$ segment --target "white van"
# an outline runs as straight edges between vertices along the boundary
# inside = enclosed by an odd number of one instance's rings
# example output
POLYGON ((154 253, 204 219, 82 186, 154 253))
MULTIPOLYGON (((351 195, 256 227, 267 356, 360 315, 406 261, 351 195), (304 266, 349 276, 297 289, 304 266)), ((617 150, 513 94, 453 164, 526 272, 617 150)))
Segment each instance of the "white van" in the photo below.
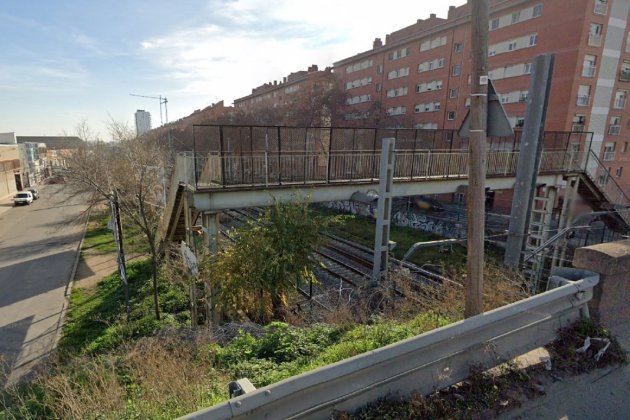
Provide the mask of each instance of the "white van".
POLYGON ((31 192, 29 191, 22 191, 17 193, 14 197, 14 204, 15 206, 24 204, 26 205, 30 205, 33 201, 33 196, 31 192))

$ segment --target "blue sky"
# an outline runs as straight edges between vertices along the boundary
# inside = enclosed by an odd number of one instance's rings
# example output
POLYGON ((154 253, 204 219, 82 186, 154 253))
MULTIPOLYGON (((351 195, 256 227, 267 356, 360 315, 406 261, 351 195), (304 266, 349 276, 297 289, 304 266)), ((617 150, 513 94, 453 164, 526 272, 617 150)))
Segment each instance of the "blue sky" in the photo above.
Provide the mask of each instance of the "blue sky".
POLYGON ((144 109, 151 112, 154 127, 160 123, 158 100, 131 97, 129 93, 168 97, 169 120, 174 121, 223 98, 230 105, 233 99, 251 93, 251 88, 315 64, 324 67, 337 60, 371 48, 372 40, 435 13, 445 18, 449 4, 462 5, 466 0, 443 2, 420 0, 400 0, 391 4, 365 0, 206 0, 100 1, 56 0, 1 0, 0 13, 0 132, 15 131, 17 135, 49 135, 72 134, 77 123, 83 119, 107 141, 106 121, 111 118, 132 124, 135 109, 144 109))

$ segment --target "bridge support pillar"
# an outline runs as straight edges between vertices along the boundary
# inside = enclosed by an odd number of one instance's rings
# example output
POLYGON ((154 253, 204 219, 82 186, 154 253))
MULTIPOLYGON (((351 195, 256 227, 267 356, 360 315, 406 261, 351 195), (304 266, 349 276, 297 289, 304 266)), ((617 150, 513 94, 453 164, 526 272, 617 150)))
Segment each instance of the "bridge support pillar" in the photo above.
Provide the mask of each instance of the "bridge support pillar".
MULTIPOLYGON (((220 229, 219 212, 204 212, 202 215, 202 222, 204 230, 204 242, 209 252, 213 256, 217 254, 220 248, 220 229)), ((219 324, 221 321, 221 314, 217 309, 213 297, 216 293, 216 289, 212 283, 212 279, 206 279, 204 287, 206 296, 206 309, 207 319, 209 323, 219 324)))

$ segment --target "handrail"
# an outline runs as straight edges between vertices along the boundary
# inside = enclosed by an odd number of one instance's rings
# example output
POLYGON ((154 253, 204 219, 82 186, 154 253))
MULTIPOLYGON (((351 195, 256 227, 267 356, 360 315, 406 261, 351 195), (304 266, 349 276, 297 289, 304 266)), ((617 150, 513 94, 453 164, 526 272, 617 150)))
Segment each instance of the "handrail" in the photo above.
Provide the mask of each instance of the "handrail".
MULTIPOLYGON (((601 161, 593 151, 591 150, 589 154, 589 160, 592 158, 596 164, 598 169, 604 171, 606 175, 606 183, 611 181, 615 188, 620 194, 623 198, 626 203, 622 204, 623 203, 615 203, 619 205, 623 205, 627 206, 630 205, 630 199, 616 181, 610 172, 601 161)), ((588 174, 588 160, 585 172, 588 174)), ((592 179, 596 182, 598 180, 592 179)))

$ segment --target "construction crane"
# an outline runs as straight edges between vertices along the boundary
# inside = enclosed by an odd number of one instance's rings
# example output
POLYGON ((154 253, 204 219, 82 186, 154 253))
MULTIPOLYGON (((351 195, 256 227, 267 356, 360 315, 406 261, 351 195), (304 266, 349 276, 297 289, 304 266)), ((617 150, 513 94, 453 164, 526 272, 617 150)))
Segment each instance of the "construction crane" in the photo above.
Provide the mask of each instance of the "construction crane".
POLYGON ((144 98, 157 99, 159 100, 160 108, 160 121, 162 126, 164 123, 162 116, 162 105, 164 105, 166 122, 168 125, 168 114, 167 105, 168 101, 167 98, 160 95, 158 96, 152 96, 142 95, 130 93, 131 96, 142 97, 144 98))

